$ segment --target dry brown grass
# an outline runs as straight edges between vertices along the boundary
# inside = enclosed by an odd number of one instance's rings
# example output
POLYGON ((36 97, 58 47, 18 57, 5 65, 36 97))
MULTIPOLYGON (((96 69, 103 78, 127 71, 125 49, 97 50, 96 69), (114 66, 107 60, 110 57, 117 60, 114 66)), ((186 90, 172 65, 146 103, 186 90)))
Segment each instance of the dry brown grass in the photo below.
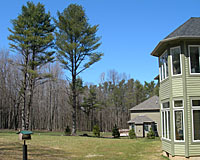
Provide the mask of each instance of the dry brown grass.
MULTIPOLYGON (((32 141, 27 141, 28 149, 28 159, 31 160, 93 160, 162 160, 166 159, 161 156, 161 143, 159 139, 154 140, 142 139, 125 139, 127 138, 119 139, 112 139, 100 138, 86 137, 74 136, 76 137, 66 136, 62 136, 61 137, 62 133, 35 133, 32 137, 32 141)), ((7 131, 2 132, 0 129, 0 160, 22 160, 22 146, 23 142, 18 140, 18 136, 15 132, 7 131)))

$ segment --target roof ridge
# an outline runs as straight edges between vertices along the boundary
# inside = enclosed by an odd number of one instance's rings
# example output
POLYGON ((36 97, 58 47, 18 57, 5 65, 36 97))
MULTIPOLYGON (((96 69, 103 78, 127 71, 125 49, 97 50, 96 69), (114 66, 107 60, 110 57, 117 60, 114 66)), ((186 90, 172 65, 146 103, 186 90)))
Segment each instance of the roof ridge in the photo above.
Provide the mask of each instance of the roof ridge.
POLYGON ((192 17, 189 19, 200 19, 200 17, 192 17))

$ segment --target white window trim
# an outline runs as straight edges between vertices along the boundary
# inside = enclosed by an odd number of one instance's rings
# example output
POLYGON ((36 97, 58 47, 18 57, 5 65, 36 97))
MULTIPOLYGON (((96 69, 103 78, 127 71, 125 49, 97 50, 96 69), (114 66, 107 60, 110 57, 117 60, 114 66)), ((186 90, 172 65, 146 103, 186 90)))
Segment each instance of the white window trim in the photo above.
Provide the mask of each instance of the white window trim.
POLYGON ((170 55, 171 59, 170 57, 171 61, 170 59, 171 63, 171 75, 174 77, 183 75, 182 74, 182 64, 181 51, 181 47, 179 46, 174 47, 170 48, 170 55), (171 51, 172 49, 176 49, 174 48, 179 48, 180 52, 180 65, 181 73, 179 74, 175 74, 174 76, 173 71, 173 65, 172 60, 173 62, 171 51))
POLYGON ((160 83, 162 81, 161 72, 161 68, 163 67, 159 67, 159 71, 160 83))
POLYGON ((192 124, 192 142, 200 142, 200 140, 194 140, 194 126, 193 113, 194 110, 200 110, 200 106, 192 106, 192 100, 200 100, 200 98, 192 98, 191 101, 191 110, 192 124))
MULTIPOLYGON (((170 128, 169 124, 169 120, 168 117, 169 119, 170 110, 166 110, 167 116, 167 136, 168 138, 167 139, 171 141, 170 137, 169 136, 170 134, 169 129, 170 131, 172 130, 168 128, 170 128)), ((170 117, 171 117, 171 116, 170 115, 170 117)))
POLYGON ((191 65, 190 52, 190 47, 198 47, 199 53, 200 55, 200 45, 188 45, 189 61, 189 69, 190 75, 200 75, 200 73, 192 73, 191 70, 191 65))
MULTIPOLYGON (((160 114, 161 112, 161 118, 162 130, 162 139, 164 139, 164 135, 163 130, 164 130, 163 119, 163 113, 165 113, 161 110, 160 114)), ((162 104, 161 103, 161 105, 162 105, 162 104)))
POLYGON ((182 99, 177 99, 173 100, 173 121, 174 135, 174 142, 185 142, 185 129, 184 114, 184 100, 182 99), (175 124, 175 111, 182 111, 183 115, 183 129, 184 139, 182 140, 176 140, 175 124), (174 107, 174 101, 178 101, 176 100, 182 100, 183 102, 183 106, 181 107, 174 107))
MULTIPOLYGON (((163 65, 159 67, 160 76, 161 78, 160 77, 160 82, 161 82, 169 77, 169 68, 168 71, 168 75, 167 77, 166 63, 163 64, 163 65), (165 68, 165 77, 164 79, 163 69, 164 71, 163 67, 165 68), (162 78, 161 75, 161 70, 162 72, 162 78)), ((165 50, 160 57, 161 58, 166 54, 168 54, 167 51, 168 50, 165 50)), ((168 63, 168 58, 167 61, 168 63)), ((169 57, 169 56, 168 55, 168 57, 169 57)), ((169 65, 168 64, 168 66, 169 66, 169 65)))
POLYGON ((164 80, 164 73, 163 75, 164 71, 164 66, 163 65, 161 66, 162 70, 162 80, 164 80))
MULTIPOLYGON (((165 116, 166 114, 165 113, 167 113, 167 118, 168 118, 168 110, 170 113, 170 105, 169 108, 163 108, 163 104, 164 103, 167 103, 165 102, 164 102, 162 103, 161 104, 161 117, 162 123, 161 121, 162 125, 162 139, 166 140, 171 141, 171 139, 169 139, 169 133, 170 135, 169 130, 169 123, 168 119, 167 120, 167 124, 165 123, 166 121, 165 120, 165 116), (164 115, 164 125, 163 122, 163 115, 164 115), (163 129, 165 132, 165 134, 163 134, 163 129), (166 126, 167 128, 167 133, 166 130, 166 126), (167 135, 166 136, 166 137, 163 136, 167 135), (163 112, 164 114, 162 115, 163 112)), ((166 101, 168 102, 170 101, 166 101)))

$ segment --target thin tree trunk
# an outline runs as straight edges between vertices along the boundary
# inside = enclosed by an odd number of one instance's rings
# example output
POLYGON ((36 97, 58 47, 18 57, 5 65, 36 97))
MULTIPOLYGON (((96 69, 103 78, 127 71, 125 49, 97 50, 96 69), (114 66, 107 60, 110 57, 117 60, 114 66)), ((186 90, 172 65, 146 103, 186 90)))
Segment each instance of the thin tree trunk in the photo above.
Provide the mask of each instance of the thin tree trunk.
POLYGON ((27 76, 25 72, 24 75, 24 82, 23 86, 24 84, 23 97, 23 102, 21 115, 22 117, 21 116, 22 120, 22 130, 25 130, 26 129, 25 122, 25 115, 26 101, 26 84, 27 76))
POLYGON ((27 78, 28 66, 28 60, 29 60, 28 56, 26 56, 25 61, 25 67, 23 73, 24 71, 23 75, 24 73, 23 88, 23 99, 24 103, 22 107, 22 114, 21 112, 22 118, 22 130, 29 129, 27 128, 26 127, 26 100, 27 96, 26 98, 27 86, 27 80, 28 76, 27 78))
POLYGON ((73 74, 72 83, 72 110, 73 108, 72 115, 72 135, 76 135, 76 78, 73 74))
POLYGON ((49 128, 48 126, 49 131, 52 131, 52 103, 51 105, 52 101, 52 85, 50 81, 49 84, 50 82, 49 87, 49 106, 50 104, 49 108, 50 112, 49 119, 49 128))
POLYGON ((16 102, 18 101, 14 102, 14 129, 17 130, 18 128, 18 114, 20 102, 16 102))
POLYGON ((26 122, 26 129, 32 130, 31 119, 31 115, 30 117, 31 113, 30 114, 31 111, 33 98, 33 94, 34 84, 32 83, 34 83, 32 78, 31 77, 30 82, 29 86, 30 84, 29 93, 29 100, 27 109, 26 122))

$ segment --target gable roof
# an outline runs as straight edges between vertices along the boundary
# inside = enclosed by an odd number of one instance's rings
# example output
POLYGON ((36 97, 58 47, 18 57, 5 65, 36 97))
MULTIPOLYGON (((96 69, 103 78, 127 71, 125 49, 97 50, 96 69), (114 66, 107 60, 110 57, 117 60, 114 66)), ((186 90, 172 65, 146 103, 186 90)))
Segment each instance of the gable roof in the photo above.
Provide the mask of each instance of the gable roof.
POLYGON ((160 109, 159 102, 159 97, 158 96, 154 96, 141 103, 130 109, 131 111, 142 110, 159 110, 160 109))
POLYGON ((140 115, 138 116, 133 119, 127 122, 129 123, 142 124, 146 122, 147 123, 155 122, 153 120, 148 117, 144 115, 140 115))
POLYGON ((188 37, 199 36, 200 38, 200 17, 191 17, 190 19, 185 22, 185 23, 180 26, 166 37, 167 38, 163 38, 165 39, 177 37, 188 37))
POLYGON ((192 17, 184 23, 172 32, 166 37, 158 43, 158 44, 152 52, 151 55, 155 56, 159 56, 161 53, 158 52, 162 52, 165 47, 166 49, 167 43, 174 41, 187 39, 191 39, 200 40, 200 17, 192 17))

